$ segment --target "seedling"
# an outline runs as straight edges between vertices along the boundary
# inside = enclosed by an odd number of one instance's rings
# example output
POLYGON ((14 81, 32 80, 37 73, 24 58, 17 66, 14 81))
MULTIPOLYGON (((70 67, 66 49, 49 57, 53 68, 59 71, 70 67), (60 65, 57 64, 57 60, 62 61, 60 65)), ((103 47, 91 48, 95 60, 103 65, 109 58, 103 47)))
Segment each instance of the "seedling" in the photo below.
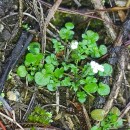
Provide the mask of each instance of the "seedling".
POLYGON ((18 75, 22 78, 26 77, 27 81, 29 82, 33 81, 35 77, 35 73, 40 70, 41 70, 41 69, 43 66, 42 61, 43 57, 44 57, 42 53, 40 53, 40 44, 36 42, 33 42, 29 45, 28 50, 30 52, 26 54, 24 64, 18 67, 17 72, 18 75))
POLYGON ((105 112, 103 109, 96 109, 91 112, 91 116, 94 120, 98 121, 102 121, 97 125, 92 127, 91 130, 104 130, 117 129, 123 126, 123 121, 122 119, 118 119, 119 115, 120 115, 120 111, 117 107, 113 107, 111 111, 109 113, 106 118, 104 118, 105 112))
POLYGON ((28 48, 28 53, 26 54, 24 64, 18 67, 17 74, 22 78, 26 78, 28 82, 33 81, 35 82, 38 87, 48 87, 46 88, 50 91, 54 91, 59 87, 67 87, 73 90, 77 96, 77 99, 82 103, 86 101, 87 95, 91 95, 97 93, 102 96, 106 96, 110 93, 110 89, 108 85, 102 82, 100 77, 107 76, 111 76, 112 72, 112 66, 106 63, 102 64, 100 64, 94 61, 95 59, 99 58, 105 54, 107 53, 107 47, 103 44, 102 43, 99 47, 97 43, 99 37, 98 33, 91 31, 93 30, 88 30, 83 34, 82 35, 82 39, 83 40, 79 41, 76 39, 74 39, 74 30, 73 32, 74 27, 73 23, 70 22, 65 24, 65 28, 64 26, 59 32, 60 40, 54 39, 52 39, 52 48, 54 53, 48 53, 44 55, 40 52, 40 44, 36 42, 31 43, 28 48), (88 62, 85 62, 87 58, 92 60, 88 62), (63 54, 60 56, 59 58, 59 54, 63 54))
POLYGON ((53 123, 52 117, 52 113, 50 112, 48 112, 40 107, 41 106, 36 106, 38 107, 35 107, 34 111, 29 115, 28 119, 30 122, 39 123, 44 124, 42 125, 48 126, 52 121, 53 123))

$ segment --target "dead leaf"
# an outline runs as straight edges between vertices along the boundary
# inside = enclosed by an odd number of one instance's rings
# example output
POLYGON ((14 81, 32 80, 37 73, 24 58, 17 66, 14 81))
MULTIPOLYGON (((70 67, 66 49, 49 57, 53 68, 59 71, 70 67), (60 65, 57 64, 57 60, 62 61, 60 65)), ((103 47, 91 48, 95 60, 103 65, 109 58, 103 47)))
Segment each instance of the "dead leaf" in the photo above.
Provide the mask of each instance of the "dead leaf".
POLYGON ((118 13, 119 16, 121 21, 124 22, 125 18, 126 20, 126 16, 124 12, 125 11, 119 10, 118 13))

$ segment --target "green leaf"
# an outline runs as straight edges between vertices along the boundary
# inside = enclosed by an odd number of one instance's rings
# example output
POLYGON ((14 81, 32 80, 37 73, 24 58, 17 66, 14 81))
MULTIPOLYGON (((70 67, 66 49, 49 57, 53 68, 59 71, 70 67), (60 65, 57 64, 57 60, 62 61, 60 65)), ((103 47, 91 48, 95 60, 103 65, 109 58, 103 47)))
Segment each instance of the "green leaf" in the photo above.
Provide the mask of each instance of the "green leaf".
POLYGON ((82 74, 83 72, 82 77, 87 77, 88 75, 91 76, 95 75, 95 73, 93 73, 93 70, 89 64, 85 65, 84 66, 82 72, 82 74))
POLYGON ((75 93, 78 89, 79 85, 74 82, 73 83, 72 81, 71 86, 73 89, 75 93))
POLYGON ((26 62, 29 64, 33 63, 32 64, 36 62, 36 60, 37 60, 35 55, 31 53, 28 53, 26 56, 26 62))
POLYGON ((98 87, 96 83, 90 83, 86 85, 85 84, 84 90, 89 93, 95 93, 98 89, 98 87))
POLYGON ((19 66, 17 70, 17 74, 21 77, 25 77, 27 74, 28 73, 24 65, 20 65, 22 66, 19 66))
POLYGON ((55 77, 60 78, 64 77, 63 76, 64 71, 63 67, 61 68, 57 68, 54 72, 55 77))
POLYGON ((57 66, 58 64, 56 57, 54 54, 50 54, 52 55, 47 56, 45 60, 48 64, 52 64, 57 66))
POLYGON ((86 81, 87 84, 92 83, 96 83, 97 81, 97 79, 91 76, 92 77, 88 76, 85 81, 86 81))
POLYGON ((107 84, 101 83, 99 83, 99 87, 97 91, 101 96, 104 96, 109 94, 110 92, 110 88, 107 84))
POLYGON ((115 123, 113 122, 116 122, 118 118, 118 116, 114 114, 112 114, 109 119, 110 119, 113 124, 115 123))
POLYGON ((43 63, 39 63, 38 67, 41 68, 43 68, 43 63))
POLYGON ((117 107, 114 106, 111 110, 110 112, 118 116, 119 116, 121 112, 120 111, 117 107))
POLYGON ((50 75, 46 74, 42 75, 44 74, 40 72, 37 72, 35 75, 35 81, 38 85, 43 86, 47 86, 45 85, 49 84, 50 79, 50 75))
POLYGON ((32 75, 28 74, 27 75, 27 81, 29 82, 33 81, 34 77, 32 75))
POLYGON ((29 67, 30 63, 25 60, 24 63, 25 66, 28 67, 29 67))
POLYGON ((32 54, 36 54, 40 53, 40 44, 37 42, 34 42, 30 43, 30 45, 28 47, 29 52, 34 53, 32 54))
POLYGON ((52 64, 45 64, 45 68, 47 73, 52 73, 54 70, 54 65, 52 64))
POLYGON ((100 45, 99 50, 100 54, 103 55, 107 53, 107 49, 105 45, 100 45))
POLYGON ((90 129, 93 130, 98 130, 99 127, 98 126, 94 126, 90 129))
POLYGON ((67 71, 68 70, 70 66, 68 65, 64 62, 62 62, 62 66, 63 66, 65 71, 67 71))
POLYGON ((39 62, 43 59, 43 55, 44 54, 40 53, 36 55, 35 54, 36 61, 39 65, 39 62))
POLYGON ((102 121, 103 120, 105 115, 105 111, 102 109, 96 109, 91 112, 91 116, 94 120, 98 121, 102 121))
POLYGON ((70 30, 74 28, 74 27, 73 23, 69 22, 65 24, 65 27, 70 30))
POLYGON ((114 123, 114 127, 117 128, 121 127, 122 125, 123 127, 123 119, 120 119, 115 122, 117 123, 114 123))
POLYGON ((104 67, 104 72, 99 71, 99 76, 111 76, 111 75, 113 71, 112 66, 109 64, 106 63, 101 65, 105 66, 104 67))
POLYGON ((88 30, 86 33, 88 37, 89 38, 95 41, 96 41, 100 38, 99 37, 98 33, 93 32, 92 30, 88 30))
POLYGON ((74 32, 74 31, 66 29, 67 28, 62 28, 59 33, 59 34, 62 40, 63 39, 68 40, 73 38, 74 32))
POLYGON ((54 48, 56 53, 58 53, 62 51, 63 49, 64 51, 64 46, 60 44, 62 43, 60 41, 59 43, 56 39, 52 39, 53 44, 53 48, 54 48))
POLYGON ((75 74, 76 73, 77 73, 79 69, 78 68, 78 67, 73 64, 68 65, 70 66, 71 70, 71 72, 75 74))
POLYGON ((89 40, 89 43, 94 44, 99 38, 99 37, 98 33, 93 32, 92 30, 89 30, 84 33, 86 34, 82 34, 82 38, 85 40, 89 40))
POLYGON ((81 92, 77 92, 77 96, 80 103, 84 103, 86 100, 86 96, 87 96, 85 92, 83 91, 79 91, 81 92))
POLYGON ((70 77, 65 77, 65 79, 61 81, 61 86, 70 86, 70 84, 71 86, 70 77))
POLYGON ((53 85, 55 84, 48 84, 47 87, 49 91, 56 91, 57 87, 55 86, 53 85))
POLYGON ((82 85, 86 83, 85 79, 81 79, 80 81, 80 85, 81 83, 82 85))

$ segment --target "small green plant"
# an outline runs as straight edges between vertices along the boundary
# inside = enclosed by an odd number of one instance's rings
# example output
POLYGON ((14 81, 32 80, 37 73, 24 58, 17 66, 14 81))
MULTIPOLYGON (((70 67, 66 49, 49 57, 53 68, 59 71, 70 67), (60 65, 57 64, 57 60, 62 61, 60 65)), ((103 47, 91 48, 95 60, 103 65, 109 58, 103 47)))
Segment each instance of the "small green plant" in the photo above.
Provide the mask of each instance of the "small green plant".
POLYGON ((105 112, 103 109, 96 109, 91 112, 91 116, 94 120, 99 121, 101 122, 99 124, 92 127, 91 130, 104 130, 117 129, 123 126, 123 121, 122 119, 118 119, 119 115, 120 115, 120 111, 117 107, 113 107, 112 109, 107 116, 107 117, 104 118, 105 112))
POLYGON ((105 96, 109 94, 110 90, 109 86, 101 81, 101 77, 107 76, 111 76, 112 72, 112 66, 106 63, 102 64, 100 64, 94 61, 95 59, 99 58, 105 54, 107 53, 107 47, 103 44, 102 43, 99 47, 97 43, 99 37, 98 33, 91 31, 93 30, 87 30, 83 35, 82 33, 82 38, 79 42, 75 39, 74 38, 74 30, 73 32, 74 27, 73 23, 69 22, 65 24, 65 26, 59 31, 59 35, 61 40, 58 41, 57 39, 52 39, 52 45, 51 52, 53 48, 53 53, 48 53, 44 55, 40 52, 40 44, 35 42, 31 43, 28 48, 29 53, 26 54, 24 64, 18 67, 17 73, 20 77, 25 78, 26 76, 27 81, 35 81, 38 87, 46 87, 51 91, 55 91, 59 87, 65 87, 69 88, 74 91, 77 96, 77 99, 82 103, 86 101, 87 95, 91 95, 97 92, 100 96, 105 96), (92 60, 88 62, 87 58, 92 60), (57 56, 61 53, 60 57, 57 56))
POLYGON ((30 26, 26 23, 27 24, 22 24, 22 28, 26 30, 27 32, 30 28, 30 26))
POLYGON ((29 46, 28 49, 29 53, 26 54, 24 64, 18 67, 17 72, 18 75, 22 78, 26 77, 27 81, 29 82, 34 80, 35 74, 37 71, 41 70, 41 69, 43 66, 42 62, 43 56, 42 52, 41 54, 40 51, 40 44, 36 42, 32 42, 29 46))
POLYGON ((35 107, 34 111, 29 115, 28 119, 30 122, 39 123, 44 124, 42 125, 48 126, 52 121, 53 123, 52 117, 52 113, 50 112, 48 112, 40 107, 41 106, 36 106, 38 107, 35 107))

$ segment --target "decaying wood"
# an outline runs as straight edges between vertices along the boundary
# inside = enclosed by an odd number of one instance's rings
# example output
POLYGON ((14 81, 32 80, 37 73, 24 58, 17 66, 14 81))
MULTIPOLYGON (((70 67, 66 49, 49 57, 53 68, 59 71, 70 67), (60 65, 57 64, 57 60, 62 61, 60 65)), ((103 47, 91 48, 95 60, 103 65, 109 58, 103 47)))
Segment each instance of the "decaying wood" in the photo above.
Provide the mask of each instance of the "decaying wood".
POLYGON ((114 101, 117 97, 119 93, 120 87, 122 86, 122 82, 124 77, 125 72, 124 72, 126 68, 128 61, 127 62, 128 53, 127 49, 123 48, 119 51, 118 59, 119 57, 118 61, 117 66, 118 67, 116 71, 117 73, 116 78, 115 76, 115 80, 113 84, 112 89, 107 102, 106 103, 103 109, 105 110, 106 116, 107 114, 110 110, 112 107, 114 101))
MULTIPOLYGON (((112 22, 107 13, 105 12, 98 12, 103 20, 107 21, 109 22, 105 23, 104 24, 108 32, 108 34, 114 42, 114 40, 115 40, 117 35, 112 25, 111 25, 107 23, 112 23, 112 22)), ((101 0, 91 0, 91 1, 94 5, 95 9, 104 9, 104 5, 103 7, 102 2, 101 0)))

